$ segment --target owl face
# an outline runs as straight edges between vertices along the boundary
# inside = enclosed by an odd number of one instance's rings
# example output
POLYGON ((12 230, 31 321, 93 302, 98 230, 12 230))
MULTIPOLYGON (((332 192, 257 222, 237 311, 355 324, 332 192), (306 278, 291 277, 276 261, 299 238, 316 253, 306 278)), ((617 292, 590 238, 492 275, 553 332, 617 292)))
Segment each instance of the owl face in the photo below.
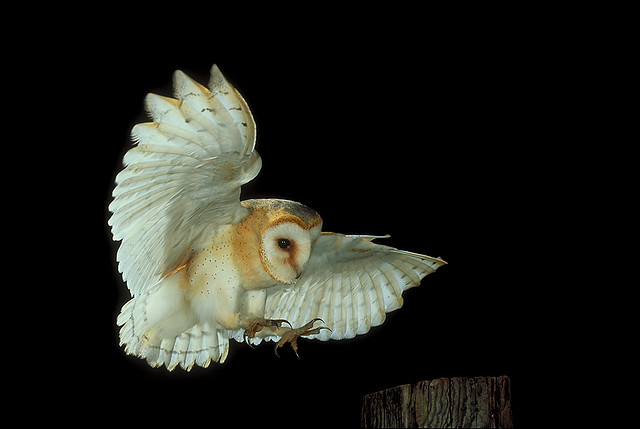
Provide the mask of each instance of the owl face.
POLYGON ((291 284, 302 275, 304 267, 310 256, 313 246, 321 231, 322 219, 316 212, 301 204, 292 201, 271 199, 269 200, 253 200, 243 201, 242 205, 250 209, 253 217, 258 219, 260 235, 259 254, 261 262, 266 272, 276 281, 287 284, 291 284))
POLYGON ((270 276, 276 280, 283 283, 290 284, 300 277, 305 264, 308 260, 311 253, 312 245, 315 240, 314 234, 309 230, 304 229, 294 222, 288 222, 275 225, 266 229, 262 235, 261 242, 260 256, 265 267, 270 276))
POLYGON ((188 370, 194 365, 206 367, 212 361, 223 362, 228 355, 230 338, 246 342, 255 334, 279 343, 290 342, 294 348, 298 336, 315 336, 321 340, 350 338, 384 322, 386 313, 402 306, 404 290, 418 285, 423 277, 445 264, 444 260, 371 243, 377 236, 354 236, 321 232, 322 220, 318 213, 299 203, 278 199, 240 200, 241 186, 256 178, 263 163, 255 150, 256 125, 246 102, 214 65, 208 87, 197 83, 180 71, 174 74, 175 99, 149 93, 144 103, 153 121, 135 125, 131 131, 135 144, 123 157, 124 168, 117 176, 110 209, 114 214, 109 220, 115 242, 123 240, 117 253, 118 267, 132 294, 132 299, 123 306, 116 322, 121 325, 120 338, 128 353, 144 358, 153 366, 164 365, 170 370, 179 365, 188 370), (279 327, 286 320, 290 328, 256 330, 256 326, 279 327), (320 319, 326 326, 313 329, 313 323, 320 319))

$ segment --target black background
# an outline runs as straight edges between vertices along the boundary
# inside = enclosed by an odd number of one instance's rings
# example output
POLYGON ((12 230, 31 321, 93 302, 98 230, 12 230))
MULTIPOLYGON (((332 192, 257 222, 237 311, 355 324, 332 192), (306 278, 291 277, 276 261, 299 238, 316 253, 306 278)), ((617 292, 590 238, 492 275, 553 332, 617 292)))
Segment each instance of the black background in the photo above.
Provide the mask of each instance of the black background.
POLYGON ((82 348, 57 374, 59 383, 71 383, 82 406, 106 417, 135 422, 201 421, 214 427, 221 422, 257 426, 273 421, 282 426, 359 426, 362 395, 401 384, 440 377, 510 375, 515 421, 519 426, 534 419, 530 389, 533 324, 524 312, 534 292, 527 243, 536 228, 529 160, 536 157, 539 99, 544 90, 544 70, 530 59, 536 41, 512 28, 475 27, 466 31, 454 25, 434 31, 412 24, 408 27, 347 32, 334 40, 329 26, 316 37, 297 36, 301 28, 262 41, 259 32, 248 41, 212 34, 211 41, 193 49, 186 34, 172 49, 125 26, 101 39, 62 66, 81 80, 74 93, 79 129, 67 146, 68 152, 87 151, 80 161, 69 161, 60 180, 91 188, 88 197, 75 202, 79 212, 76 231, 82 243, 82 294, 69 299, 76 303, 69 316, 84 320, 75 337, 68 339, 69 347, 82 348), (322 214, 325 231, 392 236, 380 243, 445 259, 449 264, 423 280, 422 285, 404 293, 405 305, 366 335, 339 342, 299 341, 301 361, 287 347, 277 359, 269 342, 253 350, 232 340, 227 362, 185 372, 181 369, 150 368, 143 360, 125 355, 119 346, 115 317, 129 296, 115 265, 116 248, 107 225, 109 198, 124 154, 130 146, 129 131, 136 122, 147 121, 142 101, 147 92, 171 95, 171 75, 177 68, 205 84, 213 62, 245 97, 257 123, 257 147, 264 164, 258 177, 243 188, 243 198, 279 197, 301 202, 322 214))

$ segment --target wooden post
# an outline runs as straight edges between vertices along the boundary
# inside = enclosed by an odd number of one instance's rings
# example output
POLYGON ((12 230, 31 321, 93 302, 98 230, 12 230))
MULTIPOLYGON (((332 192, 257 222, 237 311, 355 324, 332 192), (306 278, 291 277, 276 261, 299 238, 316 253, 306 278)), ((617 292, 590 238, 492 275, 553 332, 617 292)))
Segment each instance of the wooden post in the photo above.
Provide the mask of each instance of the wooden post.
POLYGON ((361 427, 451 427, 474 428, 486 427, 509 428, 513 427, 511 409, 510 379, 506 375, 497 377, 457 377, 426 380, 413 384, 408 384, 369 394, 364 397, 361 415, 361 427))

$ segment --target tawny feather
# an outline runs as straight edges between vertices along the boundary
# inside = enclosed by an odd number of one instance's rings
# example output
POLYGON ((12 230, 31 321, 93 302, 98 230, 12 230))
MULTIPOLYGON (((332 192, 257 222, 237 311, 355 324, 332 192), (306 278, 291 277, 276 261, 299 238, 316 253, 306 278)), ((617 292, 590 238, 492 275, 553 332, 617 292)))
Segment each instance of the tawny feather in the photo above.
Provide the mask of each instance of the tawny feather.
MULTIPOLYGON (((255 150, 255 124, 245 100, 226 80, 214 64, 208 87, 198 84, 180 71, 174 73, 174 98, 150 94, 145 99, 145 106, 153 122, 135 125, 131 132, 135 145, 123 157, 124 168, 117 176, 110 209, 113 213, 109 220, 114 240, 121 241, 117 254, 118 266, 133 298, 123 305, 116 323, 121 326, 120 341, 127 353, 146 359, 150 365, 189 370, 195 365, 206 367, 212 362, 224 362, 228 355, 230 337, 242 342, 253 320, 286 319, 296 328, 320 317, 328 328, 310 336, 321 340, 351 338, 385 322, 386 313, 402 307, 404 290, 418 285, 423 277, 446 263, 440 259, 372 243, 375 239, 389 236, 351 236, 321 232, 322 218, 315 211, 297 202, 273 199, 240 201, 240 187, 256 177, 263 163, 255 150)), ((252 344, 279 339, 270 330, 253 334, 252 344)))

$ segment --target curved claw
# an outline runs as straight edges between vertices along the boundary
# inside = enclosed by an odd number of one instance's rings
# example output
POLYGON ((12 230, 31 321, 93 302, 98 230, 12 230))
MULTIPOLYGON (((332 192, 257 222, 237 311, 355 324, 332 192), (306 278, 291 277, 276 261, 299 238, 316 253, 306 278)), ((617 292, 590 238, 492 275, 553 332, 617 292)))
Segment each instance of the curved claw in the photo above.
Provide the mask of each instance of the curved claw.
POLYGON ((286 323, 291 329, 292 327, 290 322, 284 319, 254 319, 250 324, 248 328, 244 330, 243 336, 244 342, 248 344, 252 348, 256 348, 250 341, 250 339, 255 337, 256 333, 260 332, 264 327, 275 327, 280 328, 283 323, 286 323))
MULTIPOLYGON (((332 332, 332 329, 328 327, 324 326, 322 326, 320 327, 312 329, 319 331, 314 333, 314 334, 318 334, 321 329, 326 329, 332 332)), ((311 326, 317 321, 321 321, 324 325, 325 321, 323 319, 319 318, 315 318, 310 322, 311 326)), ((311 335, 310 333, 309 335, 311 335)))
POLYGON ((244 342, 247 343, 250 347, 251 348, 255 348, 255 346, 250 342, 250 338, 247 332, 247 330, 245 330, 244 333, 243 338, 244 336, 244 342))
POLYGON ((291 323, 287 320, 283 319, 275 319, 271 321, 273 322, 277 322, 279 324, 276 326, 280 327, 281 324, 284 323, 288 324, 291 329, 292 327, 291 323))
POLYGON ((323 326, 317 328, 313 328, 314 322, 319 321, 325 323, 323 319, 319 318, 315 318, 309 322, 301 327, 296 329, 292 329, 282 335, 280 339, 276 344, 274 348, 274 351, 277 357, 280 357, 278 353, 278 348, 282 347, 285 343, 289 342, 297 357, 300 359, 298 352, 297 339, 302 336, 313 335, 320 333, 321 329, 326 329, 332 331, 330 328, 323 326))

